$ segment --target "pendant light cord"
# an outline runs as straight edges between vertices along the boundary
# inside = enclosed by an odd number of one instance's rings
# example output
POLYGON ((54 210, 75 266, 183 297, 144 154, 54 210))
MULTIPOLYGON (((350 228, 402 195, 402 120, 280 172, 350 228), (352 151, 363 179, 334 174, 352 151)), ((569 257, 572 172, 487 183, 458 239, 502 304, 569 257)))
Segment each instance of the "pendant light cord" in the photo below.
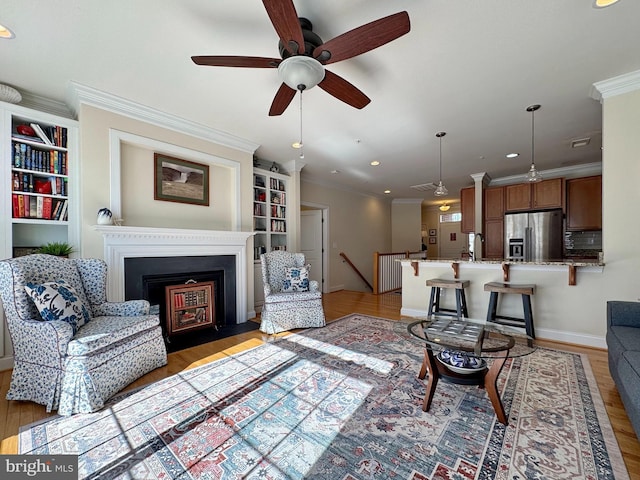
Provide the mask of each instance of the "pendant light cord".
POLYGON ((303 89, 299 89, 300 95, 299 107, 300 121, 300 138, 299 136, 300 153, 299 158, 304 158, 304 154, 303 133, 303 116, 302 99, 303 89))
POLYGON ((532 165, 536 166, 535 165, 534 148, 534 126, 535 122, 534 121, 535 109, 533 109, 532 112, 532 128, 531 126, 532 134, 531 148, 532 154, 531 158, 532 160, 532 165))
POLYGON ((442 134, 439 138, 439 181, 442 182, 442 134))

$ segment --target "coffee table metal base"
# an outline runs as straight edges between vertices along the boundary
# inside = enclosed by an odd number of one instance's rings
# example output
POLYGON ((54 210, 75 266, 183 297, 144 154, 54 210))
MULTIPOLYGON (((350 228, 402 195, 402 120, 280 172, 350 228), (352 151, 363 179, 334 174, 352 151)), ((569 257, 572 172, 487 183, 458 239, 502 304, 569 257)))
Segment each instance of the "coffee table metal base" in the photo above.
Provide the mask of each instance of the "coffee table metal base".
POLYGON ((425 347, 423 363, 418 378, 423 380, 429 372, 422 410, 426 412, 429 410, 439 378, 446 378, 456 383, 471 384, 477 384, 486 390, 495 412, 498 420, 504 425, 508 425, 508 420, 497 387, 497 380, 500 373, 508 356, 509 350, 505 350, 495 357, 489 368, 470 375, 465 375, 459 374, 448 369, 441 362, 437 361, 432 350, 425 347))

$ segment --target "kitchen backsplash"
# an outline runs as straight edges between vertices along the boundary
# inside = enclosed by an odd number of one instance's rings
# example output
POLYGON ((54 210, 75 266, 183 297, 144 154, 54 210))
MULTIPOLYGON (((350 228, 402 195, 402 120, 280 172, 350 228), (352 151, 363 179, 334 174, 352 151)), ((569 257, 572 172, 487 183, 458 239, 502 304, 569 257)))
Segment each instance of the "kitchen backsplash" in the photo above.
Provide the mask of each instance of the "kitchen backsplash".
POLYGON ((584 251, 602 251, 602 231, 585 231, 583 232, 565 232, 565 248, 568 254, 574 253, 575 254, 579 254, 584 251))

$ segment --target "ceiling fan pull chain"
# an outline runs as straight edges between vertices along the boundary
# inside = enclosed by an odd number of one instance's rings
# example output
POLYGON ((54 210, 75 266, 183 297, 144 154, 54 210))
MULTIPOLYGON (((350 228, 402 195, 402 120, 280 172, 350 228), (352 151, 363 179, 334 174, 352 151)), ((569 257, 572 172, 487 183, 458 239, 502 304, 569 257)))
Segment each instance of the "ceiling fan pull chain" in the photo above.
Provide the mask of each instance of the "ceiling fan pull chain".
POLYGON ((299 158, 303 159, 304 157, 303 131, 303 124, 302 111, 303 113, 302 104, 302 99, 303 89, 299 89, 300 95, 300 106, 299 104, 300 112, 300 135, 299 139, 300 151, 299 158))

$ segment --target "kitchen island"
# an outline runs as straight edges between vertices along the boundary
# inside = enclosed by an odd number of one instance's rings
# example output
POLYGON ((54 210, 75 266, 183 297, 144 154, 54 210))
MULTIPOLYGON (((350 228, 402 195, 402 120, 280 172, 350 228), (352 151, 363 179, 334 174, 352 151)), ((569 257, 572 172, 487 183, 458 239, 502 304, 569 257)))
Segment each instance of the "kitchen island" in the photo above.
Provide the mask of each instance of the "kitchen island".
MULTIPOLYGON (((490 294, 484 291, 484 284, 491 282, 512 282, 516 284, 536 284, 536 292, 532 297, 534 322, 538 337, 605 348, 604 338, 596 332, 602 331, 589 308, 589 302, 584 302, 584 287, 589 292, 601 282, 604 263, 594 260, 568 260, 531 262, 482 259, 474 261, 462 259, 409 259, 400 261, 402 268, 402 315, 423 319, 427 315, 430 290, 426 285, 427 280, 435 278, 468 280, 470 284, 466 292, 467 302, 470 318, 486 318, 490 294)), ((517 296, 512 295, 501 298, 500 310, 506 314, 518 317, 522 315, 522 303, 517 296)), ((455 308, 455 294, 443 290, 441 300, 444 308, 455 308)))

